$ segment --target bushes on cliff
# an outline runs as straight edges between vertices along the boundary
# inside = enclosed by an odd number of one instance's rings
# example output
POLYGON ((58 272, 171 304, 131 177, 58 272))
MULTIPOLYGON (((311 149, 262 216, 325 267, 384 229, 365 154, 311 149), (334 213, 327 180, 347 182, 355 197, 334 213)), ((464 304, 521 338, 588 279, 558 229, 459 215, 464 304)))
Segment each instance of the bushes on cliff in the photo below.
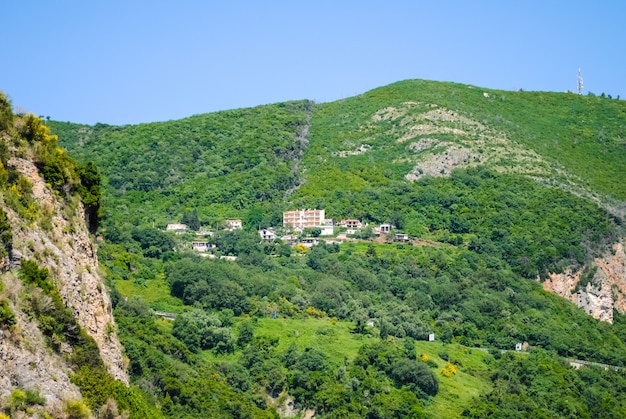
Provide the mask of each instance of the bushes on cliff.
POLYGON ((2 300, 0 303, 0 326, 6 326, 10 327, 16 324, 16 318, 14 313, 9 306, 7 300, 2 300))
POLYGON ((22 260, 19 275, 20 279, 26 284, 33 286, 26 295, 26 299, 29 304, 28 308, 32 315, 38 320, 40 329, 47 339, 50 346, 59 351, 61 343, 66 342, 72 345, 84 344, 89 335, 83 334, 70 309, 66 308, 57 288, 51 280, 47 268, 40 268, 34 260, 22 260))
POLYGON ((1 207, 0 210, 0 260, 6 257, 10 254, 12 247, 12 233, 11 226, 6 213, 1 207))
POLYGON ((83 166, 78 163, 66 153, 64 149, 58 146, 58 137, 50 133, 50 128, 44 124, 42 119, 32 114, 18 115, 17 131, 19 136, 32 150, 34 162, 37 166, 46 182, 55 190, 65 197, 75 194, 79 195, 85 207, 85 215, 88 227, 93 233, 97 229, 100 217, 101 177, 95 165, 90 162, 83 166))
POLYGON ((39 323, 39 328, 47 338, 49 345, 58 351, 61 343, 69 343, 72 347, 71 355, 67 355, 67 360, 76 372, 71 378, 72 382, 80 387, 82 393, 91 409, 95 410, 105 404, 109 398, 115 399, 120 410, 127 410, 132 418, 159 417, 158 413, 150 409, 139 391, 133 388, 129 388, 109 375, 100 355, 99 349, 93 338, 80 327, 70 309, 65 307, 57 288, 51 280, 49 272, 46 268, 39 268, 36 262, 29 260, 23 260, 19 275, 23 282, 33 287, 28 291, 27 299, 30 303, 30 310, 39 323))

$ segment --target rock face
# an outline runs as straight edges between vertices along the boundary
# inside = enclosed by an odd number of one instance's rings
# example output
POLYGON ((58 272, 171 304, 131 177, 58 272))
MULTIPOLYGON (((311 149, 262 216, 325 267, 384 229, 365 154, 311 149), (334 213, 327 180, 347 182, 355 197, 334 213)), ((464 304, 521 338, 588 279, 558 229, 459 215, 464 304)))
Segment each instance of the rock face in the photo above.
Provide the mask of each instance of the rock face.
POLYGON ((613 253, 602 258, 595 259, 594 264, 597 269, 591 280, 584 284, 579 284, 583 271, 573 272, 569 271, 562 274, 550 274, 549 279, 543 282, 543 288, 570 300, 594 318, 612 323, 614 309, 621 313, 626 312, 626 255, 624 251, 624 244, 620 242, 613 246, 613 253))
MULTIPOLYGON (((4 208, 12 225, 13 251, 4 269, 17 268, 20 258, 35 260, 39 266, 48 268, 51 279, 55 282, 66 306, 70 308, 81 327, 93 337, 99 348, 103 360, 113 378, 128 384, 128 377, 125 371, 121 345, 116 334, 110 299, 99 274, 95 245, 90 238, 84 220, 82 203, 75 197, 70 203, 64 201, 45 184, 34 164, 28 160, 13 158, 8 163, 19 171, 32 184, 32 194, 38 205, 40 214, 36 222, 26 222, 10 208, 4 208)), ((69 382, 68 373, 61 358, 48 350, 44 340, 36 325, 19 309, 19 294, 22 283, 9 271, 2 276, 6 294, 13 303, 13 310, 16 314, 19 332, 4 330, 0 345, 0 393, 5 395, 18 385, 27 388, 38 387, 47 401, 52 402, 59 400, 80 399, 80 391, 69 382)))
MULTIPOLYGON (((14 310, 17 316, 17 323, 19 331, 0 330, 0 362, 2 369, 0 376, 0 396, 7 397, 13 388, 32 389, 39 389, 40 395, 46 399, 46 410, 50 412, 62 405, 63 401, 81 399, 81 394, 78 388, 70 382, 66 365, 59 356, 49 351, 42 334, 39 330, 36 323, 31 322, 20 310, 14 310)), ((14 301, 22 290, 21 281, 16 277, 7 273, 3 278, 5 289, 10 289, 9 296, 14 301)))

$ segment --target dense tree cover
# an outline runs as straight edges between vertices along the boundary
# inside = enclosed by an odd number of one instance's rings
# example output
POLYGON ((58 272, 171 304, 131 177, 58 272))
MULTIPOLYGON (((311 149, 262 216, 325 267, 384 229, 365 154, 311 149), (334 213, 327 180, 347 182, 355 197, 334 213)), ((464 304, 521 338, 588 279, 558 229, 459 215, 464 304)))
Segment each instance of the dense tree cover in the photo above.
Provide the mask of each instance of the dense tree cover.
POLYGON ((235 314, 246 313, 266 314, 269 306, 276 304, 282 316, 307 317, 310 306, 336 318, 354 320, 358 331, 363 331, 366 322, 371 319, 375 321, 382 337, 391 336, 424 339, 434 330, 445 342, 458 341, 469 346, 482 346, 512 349, 516 342, 528 341, 531 345, 557 351, 560 355, 603 361, 622 365, 626 357, 626 346, 617 338, 615 327, 593 320, 570 303, 543 291, 536 282, 523 279, 500 263, 494 268, 492 258, 468 250, 440 249, 430 247, 409 249, 403 252, 376 252, 374 256, 366 254, 350 254, 349 247, 338 253, 331 253, 322 245, 313 248, 304 259, 294 256, 283 260, 284 266, 277 262, 274 256, 266 256, 260 267, 188 257, 167 263, 165 271, 173 295, 182 299, 185 304, 196 304, 208 310, 231 309, 235 314))
MULTIPOLYGON (((300 349, 293 344, 284 351, 277 351, 277 340, 255 336, 249 322, 239 328, 237 360, 219 362, 214 365, 207 365, 189 351, 187 345, 158 329, 147 306, 138 299, 120 302, 115 311, 121 330, 121 337, 131 361, 130 371, 137 384, 151 382, 151 387, 141 386, 162 405, 162 411, 168 417, 229 416, 277 417, 276 411, 267 404, 266 392, 277 397, 284 389, 294 397, 296 405, 312 408, 322 417, 423 417, 419 399, 425 400, 437 394, 437 379, 432 371, 425 363, 415 360, 415 354, 404 347, 387 342, 363 347, 357 359, 344 365, 334 365, 323 352, 310 348, 300 349), (248 330, 248 338, 241 338, 248 330), (369 358, 378 360, 369 364, 369 358)), ((208 316, 197 310, 183 321, 187 323, 190 318, 208 316)), ((178 326, 174 323, 174 336, 178 326)))
MULTIPOLYGON (((120 337, 130 361, 129 372, 134 383, 141 387, 155 403, 160 403, 163 416, 174 418, 223 417, 242 417, 269 418, 278 416, 272 410, 267 408, 265 401, 257 392, 249 392, 250 387, 243 384, 245 391, 239 391, 226 383, 234 381, 237 373, 223 374, 217 369, 202 362, 201 358, 196 358, 186 345, 169 333, 165 333, 157 327, 148 306, 139 299, 134 298, 127 301, 120 301, 115 310, 115 314, 120 330, 120 337)), ((244 378, 238 380, 245 380, 246 372, 241 372, 244 378)))
POLYGON ((200 350, 212 349, 215 348, 217 352, 232 352, 235 344, 235 337, 231 329, 227 327, 222 327, 222 322, 217 315, 209 313, 203 310, 197 309, 178 315, 173 325, 173 335, 185 343, 190 350, 196 352, 200 350))
POLYGON ((150 223, 156 220, 161 226, 174 221, 180 221, 184 214, 197 210, 200 220, 205 222, 246 215, 248 209, 257 206, 267 212, 272 212, 270 202, 275 202, 299 181, 295 170, 303 145, 298 136, 306 123, 306 116, 312 106, 311 102, 299 101, 200 115, 177 121, 121 127, 98 124, 92 127, 51 121, 54 132, 60 136, 62 145, 71 149, 74 155, 85 161, 93 160, 108 178, 109 198, 112 202, 109 215, 117 220, 150 223))
MULTIPOLYGON (((323 417, 354 417, 421 416, 421 401, 437 395, 437 381, 411 349, 383 343, 363 346, 358 357, 344 365, 329 362, 325 354, 314 349, 293 347, 286 351, 276 350, 277 341, 257 336, 249 321, 238 327, 231 326, 235 313, 258 317, 271 316, 274 309, 280 317, 336 316, 354 322, 354 333, 372 334, 383 338, 426 339, 430 331, 445 342, 459 342, 465 345, 512 349, 515 343, 526 341, 533 347, 551 351, 559 355, 623 365, 626 355, 624 323, 618 314, 614 325, 596 321, 568 302, 543 291, 538 283, 523 278, 498 257, 462 247, 425 247, 374 245, 315 246, 304 256, 280 256, 277 248, 255 242, 245 246, 247 252, 260 255, 262 261, 254 264, 206 259, 183 253, 164 261, 134 254, 133 271, 124 263, 118 272, 127 272, 122 277, 141 283, 140 273, 144 265, 166 279, 174 296, 197 308, 178 317, 173 326, 173 336, 156 331, 154 324, 145 333, 135 329, 140 322, 132 312, 120 325, 135 381, 147 380, 147 365, 151 356, 176 358, 181 365, 203 365, 192 353, 211 350, 218 359, 226 352, 235 356, 212 367, 225 387, 209 387, 224 403, 256 388, 250 403, 265 410, 263 391, 276 395, 286 390, 299 406, 313 408, 323 417), (143 340, 141 353, 135 350, 138 336, 143 340), (160 339, 171 342, 161 349, 160 339), (374 320, 374 329, 365 324, 374 320)), ((177 411, 204 408, 187 406, 190 400, 172 399, 177 411)), ((147 325, 153 322, 146 307, 135 310, 147 325)), ((132 243, 103 246, 102 254, 125 246, 132 248, 132 243)), ((223 233, 226 242, 246 232, 223 233)), ((116 311, 119 320, 121 309, 140 302, 131 299, 116 311)), ((167 398, 164 386, 153 397, 167 398)), ((113 268, 124 256, 104 263, 113 268)), ((553 377, 548 376, 546 386, 556 385, 553 377)), ((190 384, 168 381, 182 387, 190 384)), ((482 400, 475 409, 482 409, 482 400)), ((522 368, 532 370, 532 364, 522 368)))
MULTIPOLYGON (((300 407, 314 408, 321 417, 421 417, 424 405, 437 398, 438 383, 431 366, 409 349, 411 339, 423 340, 433 331, 441 341, 507 350, 524 341, 539 349, 522 362, 507 355, 492 366, 494 391, 469 405, 466 414, 474 417, 511 413, 514 407, 540 415, 595 414, 597 402, 614 398, 604 382, 620 383, 610 372, 597 371, 592 393, 568 407, 549 394, 550 406, 529 399, 552 390, 579 374, 560 364, 555 355, 624 365, 626 360, 625 325, 618 314, 614 325, 597 322, 565 300, 544 292, 536 280, 569 267, 579 268, 604 251, 622 234, 622 218, 608 214, 591 201, 562 190, 571 188, 583 196, 600 194, 626 199, 623 165, 626 153, 620 136, 626 109, 621 101, 549 93, 497 92, 446 83, 406 81, 333 103, 319 105, 297 102, 197 116, 180 121, 120 127, 51 123, 54 131, 82 160, 95 159, 107 179, 106 215, 101 259, 111 280, 145 285, 147 280, 165 280, 173 297, 187 306, 168 332, 158 327, 136 300, 121 303, 116 310, 133 377, 169 417, 228 415, 237 410, 249 415, 275 414, 267 405, 267 395, 278 396, 285 390, 300 407), (535 178, 513 174, 516 160, 499 160, 497 165, 455 170, 445 178, 426 177, 412 184, 404 179, 420 156, 409 143, 397 140, 409 119, 383 116, 377 112, 408 104, 421 113, 443 106, 506 136, 528 155, 537 153, 551 175, 525 172, 535 178), (260 244, 255 229, 280 224, 281 210, 296 207, 325 208, 327 216, 391 224, 412 236, 426 239, 430 246, 362 244, 322 245, 296 251, 281 243, 260 244), (291 318, 326 317, 352 321, 355 335, 372 336, 373 342, 362 346, 357 357, 340 364, 313 347, 278 349, 278 341, 256 333, 254 319, 274 315, 291 318), (216 255, 236 255, 237 262, 202 259, 184 252, 180 242, 173 253, 167 236, 150 229, 183 220, 194 227, 236 217, 244 220, 246 231, 215 234, 216 255), (500 390, 514 380, 517 387, 510 397, 500 390), (305 125, 310 118, 309 138, 299 138, 305 125), (204 354, 218 360, 214 365, 201 361, 204 354), (238 315, 252 318, 237 327, 238 315), (506 370, 511 369, 519 380, 508 377, 506 370), (395 346, 398 340, 409 342, 406 347, 395 346)), ((553 392, 568 399, 579 391, 566 387, 553 392)), ((434 133, 438 140, 455 143, 454 134, 434 133)), ((466 127, 441 120, 442 131, 466 127)), ((488 142, 480 155, 494 152, 488 142)), ((365 230, 358 237, 369 238, 373 231, 365 230)), ((467 134, 464 141, 483 140, 467 134)))
POLYGON ((624 417, 626 413, 626 401, 623 396, 626 386, 626 375, 625 371, 605 370, 600 367, 571 368, 552 354, 538 350, 523 356, 507 353, 495 363, 491 379, 494 385, 493 391, 483 397, 473 406, 465 411, 463 416, 473 418, 495 417, 510 418, 540 417, 581 418, 611 418, 624 417))
POLYGON ((449 178, 426 178, 413 184, 387 181, 385 187, 367 187, 360 191, 327 190, 324 197, 315 198, 330 212, 380 223, 401 220, 405 232, 418 237, 431 237, 454 244, 466 244, 470 250, 498 260, 503 261, 516 272, 528 278, 545 277, 547 272, 560 272, 567 266, 580 266, 587 260, 604 252, 617 240, 617 226, 622 219, 608 215, 591 202, 555 188, 545 188, 533 181, 514 175, 499 175, 483 168, 453 171, 449 178))

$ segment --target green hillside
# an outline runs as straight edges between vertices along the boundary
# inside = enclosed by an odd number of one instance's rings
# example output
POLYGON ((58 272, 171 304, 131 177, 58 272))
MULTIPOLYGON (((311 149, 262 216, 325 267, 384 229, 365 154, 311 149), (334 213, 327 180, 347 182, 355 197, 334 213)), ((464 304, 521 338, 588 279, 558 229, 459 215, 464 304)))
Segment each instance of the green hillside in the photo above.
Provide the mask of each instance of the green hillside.
POLYGON ((301 101, 194 116, 183 120, 121 127, 104 125, 86 126, 67 123, 51 122, 52 130, 61 137, 61 143, 81 159, 95 161, 107 178, 111 203, 108 208, 114 216, 137 224, 154 222, 163 225, 180 216, 183 210, 197 208, 208 219, 241 216, 248 209, 257 206, 265 210, 272 209, 270 202, 275 202, 297 183, 297 164, 305 144, 299 137, 306 125, 312 103, 301 101))
POLYGON ((275 416, 289 400, 301 412, 313 408, 319 417, 421 417, 500 416, 579 417, 624 416, 626 405, 619 395, 626 382, 625 373, 591 367, 574 371, 562 357, 626 366, 626 318, 616 311, 613 324, 596 321, 567 300, 545 292, 536 279, 574 267, 592 278, 590 262, 622 238, 626 192, 626 105, 623 101, 564 93, 494 91, 471 86, 417 80, 400 82, 336 102, 322 104, 300 101, 195 116, 182 120, 123 127, 49 122, 61 143, 82 162, 95 161, 105 181, 100 259, 111 285, 122 340, 128 354, 132 378, 166 417, 275 416), (279 240, 261 243, 256 228, 281 225, 284 209, 323 208, 332 219, 355 218, 374 224, 389 222, 413 241, 396 244, 391 236, 372 240, 370 230, 359 233, 360 240, 297 249, 279 240), (163 233, 166 224, 190 220, 216 229, 228 218, 242 218, 245 231, 217 231, 212 237, 163 233), (215 259, 201 258, 189 250, 193 239, 216 244, 215 259), (148 308, 179 314, 174 324, 152 318, 148 308), (530 344, 530 354, 503 353, 520 341, 530 344), (238 257, 234 262, 216 258, 223 255, 238 257))
POLYGON ((449 174, 453 168, 484 166, 494 168, 501 172, 525 174, 542 180, 549 184, 562 184, 575 191, 623 201, 626 197, 625 181, 626 141, 625 135, 626 103, 622 101, 564 93, 497 91, 464 85, 415 80, 401 82, 373 90, 358 96, 316 107, 312 119, 311 142, 305 157, 305 166, 311 171, 305 175, 310 182, 301 192, 303 202, 323 189, 326 199, 333 199, 327 195, 350 184, 349 190, 361 189, 369 185, 379 187, 394 179, 403 179, 409 173, 414 176, 449 174), (343 176, 341 183, 332 175, 343 176))
MULTIPOLYGON (((297 185, 305 184, 289 202, 299 205, 332 206, 336 201, 336 193, 361 191, 370 187, 380 189, 393 181, 449 174, 455 168, 484 166, 506 173, 522 174, 582 195, 598 199, 608 208, 623 215, 626 192, 626 140, 624 132, 625 101, 566 93, 497 91, 459 84, 413 80, 400 82, 332 103, 293 102, 199 115, 182 120, 129 126, 87 126, 51 121, 50 125, 64 146, 81 159, 95 161, 107 177, 113 207, 122 206, 114 213, 136 223, 166 223, 187 209, 196 209, 207 222, 223 217, 242 216, 251 208, 262 208, 266 213, 285 205, 283 198, 291 193, 297 185)), ((342 213, 328 213, 334 217, 343 217, 342 213)))

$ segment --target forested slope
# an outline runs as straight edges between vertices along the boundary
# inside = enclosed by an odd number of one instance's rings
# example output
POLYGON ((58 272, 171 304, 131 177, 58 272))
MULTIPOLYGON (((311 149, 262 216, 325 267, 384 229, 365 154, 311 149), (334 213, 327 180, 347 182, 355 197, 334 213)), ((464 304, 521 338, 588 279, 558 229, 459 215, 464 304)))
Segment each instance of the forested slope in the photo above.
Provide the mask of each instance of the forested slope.
POLYGON ((320 417, 418 417, 438 414, 512 417, 523 412, 546 416, 596 417, 605 410, 617 418, 626 412, 618 393, 626 384, 624 373, 591 368, 575 371, 560 356, 626 366, 626 319, 616 311, 613 324, 596 321, 568 301, 544 291, 539 282, 551 273, 580 269, 584 281, 593 281, 593 259, 610 251, 613 244, 623 239, 623 213, 626 196, 626 106, 623 101, 564 93, 494 91, 470 86, 416 80, 401 82, 336 102, 322 104, 300 101, 195 116, 184 120, 120 127, 49 122, 60 141, 81 159, 96 161, 104 175, 106 187, 100 256, 106 273, 115 285, 112 291, 132 379, 167 416, 181 417, 277 414, 291 402, 298 409, 314 409, 320 417), (279 241, 260 243, 256 228, 280 225, 283 209, 322 207, 331 219, 356 218, 372 224, 387 222, 425 246, 393 242, 392 237, 370 241, 371 232, 360 235, 366 239, 297 249, 279 241), (195 235, 172 236, 162 231, 167 223, 179 222, 193 213, 203 225, 219 226, 225 218, 243 218, 245 231, 219 232, 206 240, 217 246, 217 255, 237 256, 236 262, 202 258, 184 249, 195 235), (180 313, 174 324, 153 319, 148 308, 180 313), (528 342, 531 355, 500 354, 519 342, 528 342), (492 349, 492 355, 469 349, 477 346, 492 349), (424 341, 431 332, 438 337, 434 343, 424 341))

